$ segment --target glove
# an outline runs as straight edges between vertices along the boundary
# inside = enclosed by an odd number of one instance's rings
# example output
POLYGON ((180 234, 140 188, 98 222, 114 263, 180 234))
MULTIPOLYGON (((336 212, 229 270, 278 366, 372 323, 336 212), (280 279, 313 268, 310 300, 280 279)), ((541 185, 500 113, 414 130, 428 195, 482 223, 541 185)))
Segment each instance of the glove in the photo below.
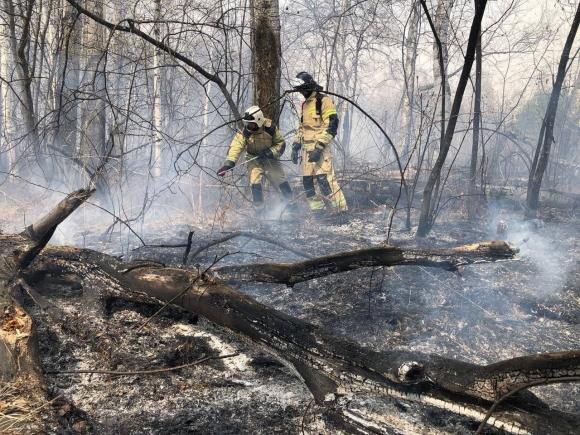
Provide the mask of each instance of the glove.
POLYGON ((292 148, 291 159, 294 164, 298 164, 299 156, 301 147, 302 147, 301 143, 297 142, 294 142, 292 146, 292 148))
POLYGON ((225 176, 226 173, 235 166, 235 163, 228 160, 227 160, 221 168, 217 171, 217 175, 221 177, 225 176))
POLYGON ((262 159, 273 159, 275 158, 273 152, 270 148, 267 149, 258 153, 258 157, 262 159))
POLYGON ((311 152, 309 153, 308 162, 313 163, 319 162, 322 156, 323 148, 320 148, 318 144, 315 149, 311 152))

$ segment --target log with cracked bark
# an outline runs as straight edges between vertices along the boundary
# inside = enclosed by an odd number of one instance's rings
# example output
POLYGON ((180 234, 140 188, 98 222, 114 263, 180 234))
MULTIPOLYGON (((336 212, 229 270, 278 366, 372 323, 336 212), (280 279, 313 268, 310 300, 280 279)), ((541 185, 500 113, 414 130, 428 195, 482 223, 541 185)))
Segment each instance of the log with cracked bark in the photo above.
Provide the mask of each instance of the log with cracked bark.
MULTIPOLYGON (((580 351, 575 351, 519 357, 487 366, 480 366, 440 356, 404 351, 373 351, 349 340, 333 336, 311 324, 265 306, 231 287, 209 272, 199 277, 195 271, 180 268, 149 266, 131 268, 116 258, 93 251, 66 247, 47 247, 27 269, 23 269, 48 241, 47 235, 91 193, 85 191, 72 196, 59 213, 54 213, 26 234, 3 237, 0 241, 4 285, 11 285, 20 276, 33 286, 38 278, 62 275, 75 276, 84 285, 97 290, 102 296, 154 303, 173 300, 173 304, 196 313, 260 345, 294 368, 303 379, 317 401, 326 405, 352 425, 364 430, 380 427, 377 416, 361 415, 349 409, 344 399, 358 395, 388 396, 403 400, 415 401, 481 420, 490 404, 500 396, 532 380, 568 378, 572 375, 580 375, 580 351), (15 245, 26 248, 14 250, 15 245)), ((314 277, 368 266, 402 264, 418 264, 452 268, 464 263, 510 257, 515 254, 507 245, 494 242, 471 245, 447 251, 415 251, 389 247, 339 254, 287 265, 283 272, 269 273, 268 278, 291 284, 314 277)), ((530 394, 523 394, 502 406, 487 423, 513 433, 572 433, 579 424, 578 417, 554 411, 530 394)), ((23 374, 13 370, 10 376, 13 381, 23 374)), ((8 361, 10 356, 0 354, 8 361)))
POLYGON ((265 263, 222 267, 215 269, 216 275, 223 279, 287 284, 291 286, 298 283, 328 275, 366 267, 406 265, 438 267, 448 270, 456 270, 460 266, 477 262, 494 261, 513 257, 518 251, 502 241, 486 241, 447 249, 405 249, 393 246, 383 246, 338 253, 294 263, 265 263))

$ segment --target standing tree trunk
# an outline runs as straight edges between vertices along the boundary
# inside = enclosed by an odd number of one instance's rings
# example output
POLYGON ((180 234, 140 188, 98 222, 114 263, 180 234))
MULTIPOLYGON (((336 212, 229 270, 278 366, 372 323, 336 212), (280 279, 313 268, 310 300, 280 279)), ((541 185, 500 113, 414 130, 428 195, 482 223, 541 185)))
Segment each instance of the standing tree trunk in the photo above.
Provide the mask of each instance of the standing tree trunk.
POLYGON ((10 46, 16 71, 21 113, 25 124, 26 132, 29 136, 35 150, 38 150, 39 140, 37 126, 37 119, 32 91, 33 75, 30 64, 29 53, 30 38, 32 33, 32 23, 35 0, 27 0, 22 6, 22 11, 17 11, 13 0, 5 0, 4 4, 8 17, 8 23, 10 35, 10 46))
POLYGON ((74 101, 80 85, 80 69, 82 26, 82 21, 77 11, 66 2, 63 8, 60 41, 56 60, 58 72, 55 95, 56 103, 57 130, 56 135, 57 142, 55 146, 59 147, 65 156, 70 157, 75 156, 77 149, 77 124, 79 116, 79 105, 74 101))
POLYGON ((468 213, 469 219, 475 219, 477 212, 477 205, 479 202, 476 195, 477 185, 476 187, 478 152, 481 118, 481 102, 482 58, 481 35, 480 32, 476 49, 476 63, 475 84, 474 107, 473 130, 473 135, 470 168, 469 190, 468 205, 468 213))
POLYGON ((405 87, 403 99, 402 129, 405 135, 404 142, 403 155, 407 155, 409 152, 413 127, 413 109, 415 94, 415 76, 420 15, 420 2, 416 0, 413 3, 409 23, 409 27, 405 43, 405 52, 404 73, 405 87))
MULTIPOLYGON (((440 107, 440 128, 441 132, 440 149, 443 148, 445 125, 447 115, 448 107, 447 103, 450 98, 451 93, 447 76, 448 52, 448 41, 450 14, 454 4, 454 0, 439 0, 435 14, 434 22, 427 16, 434 36, 433 51, 433 69, 434 83, 441 83, 440 88, 440 101, 438 106, 440 107)), ((427 14, 427 7, 425 1, 422 1, 422 6, 427 14)))
POLYGON ((535 217, 539 203, 539 195, 543 177, 548 163, 551 147, 554 140, 553 134, 556 115, 563 82, 566 74, 571 49, 577 32, 580 21, 580 6, 579 4, 573 22, 561 55, 556 78, 541 128, 537 146, 528 181, 527 195, 527 199, 526 203, 527 209, 526 213, 527 217, 535 217))
POLYGON ((252 58, 254 103, 260 106, 266 117, 278 122, 279 102, 273 102, 279 97, 280 87, 281 65, 280 22, 278 0, 251 0, 252 18, 252 58))
MULTIPOLYGON (((160 90, 161 77, 160 70, 160 64, 161 50, 157 47, 153 47, 153 135, 152 170, 153 177, 159 177, 161 174, 161 154, 162 134, 161 136, 162 120, 161 95, 160 90)), ((161 5, 161 0, 155 0, 155 21, 153 33, 156 40, 161 40, 160 35, 161 5)))
POLYGON ((475 0, 475 13, 472 24, 468 41, 468 45, 465 54, 465 60, 451 110, 449 119, 441 149, 434 166, 430 174, 423 193, 423 198, 417 236, 422 237, 428 234, 434 224, 436 204, 433 200, 433 194, 436 186, 440 180, 441 172, 451 145, 463 97, 474 61, 476 48, 481 29, 481 24, 486 6, 487 0, 475 0))
POLYGON ((1 114, 2 118, 0 140, 0 152, 4 156, 1 162, 3 170, 10 171, 14 171, 15 153, 14 146, 10 143, 13 136, 13 127, 12 114, 14 105, 13 100, 14 100, 11 87, 10 58, 10 51, 9 38, 3 35, 1 39, 2 45, 0 48, 0 76, 3 80, 0 82, 1 104, 1 114))
MULTIPOLYGON (((104 73, 105 64, 102 55, 104 47, 104 31, 101 25, 92 20, 87 20, 83 27, 83 45, 85 65, 84 69, 88 79, 83 85, 87 95, 82 108, 81 123, 82 124, 80 147, 81 159, 88 170, 98 167, 101 159, 105 154, 106 142, 106 120, 105 116, 104 73)), ((103 14, 103 3, 99 0, 89 0, 87 8, 102 17, 103 14)))

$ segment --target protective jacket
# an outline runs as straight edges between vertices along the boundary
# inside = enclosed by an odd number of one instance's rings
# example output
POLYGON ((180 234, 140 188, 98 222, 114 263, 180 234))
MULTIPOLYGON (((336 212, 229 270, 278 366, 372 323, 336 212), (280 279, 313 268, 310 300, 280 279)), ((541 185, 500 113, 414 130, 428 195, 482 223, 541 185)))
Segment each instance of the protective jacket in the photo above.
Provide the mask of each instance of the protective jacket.
POLYGON ((241 131, 237 132, 230 145, 226 160, 236 163, 243 151, 246 151, 246 159, 249 160, 267 149, 271 150, 275 158, 279 158, 284 153, 285 147, 285 141, 279 129, 275 127, 270 119, 266 119, 263 126, 255 132, 241 131))
POLYGON ((327 96, 314 92, 303 102, 302 109, 301 122, 297 134, 295 138, 295 142, 302 143, 303 147, 307 151, 312 151, 317 142, 324 146, 329 145, 336 133, 337 124, 332 133, 331 118, 333 114, 336 118, 337 112, 333 100, 327 96))
POLYGON ((337 133, 338 125, 338 120, 336 108, 332 99, 317 92, 312 92, 302 105, 301 123, 294 141, 302 145, 301 150, 301 168, 303 179, 303 184, 309 205, 312 210, 320 210, 325 208, 325 203, 329 203, 330 207, 336 211, 344 211, 348 209, 345 197, 335 177, 332 160, 332 140, 337 133), (315 149, 322 150, 321 157, 318 161, 311 162, 309 158, 315 149), (315 180, 320 194, 316 194, 315 180))
POLYGON ((248 174, 254 203, 258 204, 263 202, 262 183, 265 176, 275 188, 279 189, 283 196, 288 200, 292 200, 292 190, 287 180, 281 163, 279 159, 285 151, 285 141, 279 129, 275 127, 270 119, 265 119, 264 125, 256 131, 252 132, 245 130, 237 132, 230 145, 226 159, 226 163, 231 162, 228 166, 233 166, 237 161, 242 153, 246 151, 246 160, 253 160, 247 163, 248 174), (272 152, 271 157, 263 157, 255 158, 268 149, 272 152))

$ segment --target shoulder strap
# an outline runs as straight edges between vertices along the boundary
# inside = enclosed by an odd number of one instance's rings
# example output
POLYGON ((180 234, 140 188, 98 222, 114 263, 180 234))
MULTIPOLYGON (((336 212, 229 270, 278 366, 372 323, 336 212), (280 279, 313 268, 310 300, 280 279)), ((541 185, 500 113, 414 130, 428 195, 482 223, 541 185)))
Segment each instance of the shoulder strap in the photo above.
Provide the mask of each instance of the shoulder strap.
POLYGON ((319 116, 321 116, 322 112, 322 103, 323 95, 319 93, 317 93, 316 96, 316 114, 319 116))
POLYGON ((269 126, 264 126, 264 131, 268 134, 273 137, 275 135, 276 129, 276 127, 273 123, 269 126))

